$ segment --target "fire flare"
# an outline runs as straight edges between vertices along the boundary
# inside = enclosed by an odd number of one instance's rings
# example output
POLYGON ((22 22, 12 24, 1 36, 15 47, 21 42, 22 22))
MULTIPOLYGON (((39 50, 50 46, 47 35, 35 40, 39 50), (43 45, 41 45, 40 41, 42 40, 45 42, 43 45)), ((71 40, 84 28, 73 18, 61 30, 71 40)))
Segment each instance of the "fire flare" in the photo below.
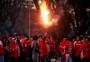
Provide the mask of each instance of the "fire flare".
POLYGON ((50 13, 48 9, 45 1, 43 1, 40 6, 41 16, 41 20, 42 18, 41 23, 45 28, 51 27, 49 26, 52 26, 53 23, 52 22, 50 19, 52 19, 50 17, 50 13))

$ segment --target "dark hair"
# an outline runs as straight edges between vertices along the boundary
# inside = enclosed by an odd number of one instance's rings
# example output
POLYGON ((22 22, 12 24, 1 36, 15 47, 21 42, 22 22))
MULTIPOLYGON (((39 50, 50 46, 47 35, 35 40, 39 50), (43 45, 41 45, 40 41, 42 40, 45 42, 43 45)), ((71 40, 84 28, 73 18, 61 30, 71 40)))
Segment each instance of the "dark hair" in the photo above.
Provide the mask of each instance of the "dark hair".
POLYGON ((46 37, 43 37, 43 41, 47 40, 46 39, 46 37))
POLYGON ((33 36, 33 40, 37 40, 38 38, 38 36, 33 36))
POLYGON ((39 34, 39 38, 44 36, 40 35, 39 34))

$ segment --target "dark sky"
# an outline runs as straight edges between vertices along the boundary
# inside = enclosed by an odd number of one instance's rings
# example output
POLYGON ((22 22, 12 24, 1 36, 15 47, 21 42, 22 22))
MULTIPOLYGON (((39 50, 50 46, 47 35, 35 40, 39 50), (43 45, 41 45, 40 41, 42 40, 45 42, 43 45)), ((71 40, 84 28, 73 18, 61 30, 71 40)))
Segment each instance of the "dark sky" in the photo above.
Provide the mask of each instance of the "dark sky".
MULTIPOLYGON (((31 4, 30 2, 26 2, 25 0, 0 0, 0 32, 1 34, 5 32, 10 32, 8 33, 15 32, 19 32, 19 31, 23 33, 28 34, 28 30, 29 32, 28 27, 29 29, 28 25, 29 27, 28 23, 29 19, 28 17, 30 12, 29 7, 31 6, 27 5, 30 3, 31 4)), ((90 11, 87 12, 86 9, 89 8, 90 10, 90 0, 68 0, 69 2, 69 6, 70 4, 73 8, 75 12, 75 20, 78 22, 76 23, 80 22, 82 24, 78 25, 77 23, 78 26, 78 28, 73 28, 76 29, 77 29, 78 32, 75 31, 75 34, 85 34, 85 32, 89 32, 87 33, 90 34, 90 11)), ((69 16, 67 17, 66 14, 67 13, 65 13, 65 17, 63 17, 62 16, 62 20, 63 20, 62 23, 63 23, 62 28, 63 26, 62 30, 61 28, 59 30, 59 26, 60 27, 62 26, 59 24, 57 31, 57 32, 62 31, 64 33, 70 33, 68 32, 67 32, 69 28, 66 26, 68 26, 67 22, 64 22, 63 21, 65 21, 65 19, 64 19, 66 16, 66 20, 69 17, 71 16, 69 16), (67 28, 67 31, 64 30, 67 28)), ((61 4, 56 1, 57 8, 59 8, 61 4)), ((36 3, 38 9, 38 5, 36 1, 33 3, 36 3)), ((34 25, 33 26, 34 23, 34 22, 30 24, 32 25, 33 27, 34 25)), ((64 12, 65 10, 65 6, 63 7, 63 4, 62 7, 64 8, 64 12)), ((31 15, 31 18, 34 18, 35 17, 31 15)), ((34 12, 35 13, 32 9, 31 12, 34 12)), ((60 10, 61 9, 57 10, 60 11, 60 10)), ((32 22, 33 19, 31 19, 32 22)), ((63 0, 59 0, 61 1, 63 0)), ((59 34, 61 34, 60 32, 59 34)), ((63 33, 62 35, 64 35, 63 33)), ((66 5, 67 7, 67 4, 66 5)))

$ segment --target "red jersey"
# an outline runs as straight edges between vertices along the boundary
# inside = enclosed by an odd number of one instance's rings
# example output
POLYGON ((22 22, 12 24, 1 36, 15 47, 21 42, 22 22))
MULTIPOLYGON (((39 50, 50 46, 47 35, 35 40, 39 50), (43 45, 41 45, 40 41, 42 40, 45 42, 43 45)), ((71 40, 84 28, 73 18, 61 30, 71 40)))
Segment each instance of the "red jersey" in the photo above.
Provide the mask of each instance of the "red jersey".
POLYGON ((81 56, 81 52, 82 50, 81 45, 82 47, 82 42, 78 41, 75 41, 74 43, 75 55, 79 57, 81 56))
POLYGON ((27 43, 28 47, 31 48, 32 40, 28 40, 27 43))
POLYGON ((29 55, 29 51, 28 40, 22 40, 22 44, 21 42, 23 50, 23 51, 25 54, 29 55))
POLYGON ((40 46, 40 56, 47 56, 48 55, 48 51, 47 44, 43 41, 40 46))
POLYGON ((67 41, 65 40, 63 40, 60 42, 59 49, 62 54, 65 54, 66 44, 67 46, 67 41))
POLYGON ((73 43, 71 41, 67 41, 66 45, 66 49, 65 50, 66 54, 72 54, 73 47, 73 43))
POLYGON ((67 40, 65 41, 61 41, 60 45, 60 49, 61 53, 66 54, 72 54, 73 43, 67 40))
POLYGON ((39 46, 41 46, 43 41, 42 38, 39 38, 37 42, 39 46))
POLYGON ((88 42, 83 42, 82 47, 82 51, 83 57, 81 58, 90 58, 90 42, 86 41, 88 42))
POLYGON ((9 50, 9 56, 14 58, 18 58, 20 55, 20 50, 18 44, 14 42, 10 42, 8 46, 9 50))

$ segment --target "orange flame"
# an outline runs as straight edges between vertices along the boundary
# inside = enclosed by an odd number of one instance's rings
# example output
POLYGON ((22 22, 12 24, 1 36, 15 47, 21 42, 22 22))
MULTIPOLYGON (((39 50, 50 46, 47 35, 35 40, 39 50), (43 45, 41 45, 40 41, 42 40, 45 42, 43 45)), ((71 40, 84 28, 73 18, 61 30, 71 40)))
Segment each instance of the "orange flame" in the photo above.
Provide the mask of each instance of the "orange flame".
POLYGON ((50 27, 52 25, 52 21, 50 21, 50 13, 48 9, 45 1, 41 3, 40 7, 41 13, 41 17, 42 19, 41 24, 46 28, 50 27))

